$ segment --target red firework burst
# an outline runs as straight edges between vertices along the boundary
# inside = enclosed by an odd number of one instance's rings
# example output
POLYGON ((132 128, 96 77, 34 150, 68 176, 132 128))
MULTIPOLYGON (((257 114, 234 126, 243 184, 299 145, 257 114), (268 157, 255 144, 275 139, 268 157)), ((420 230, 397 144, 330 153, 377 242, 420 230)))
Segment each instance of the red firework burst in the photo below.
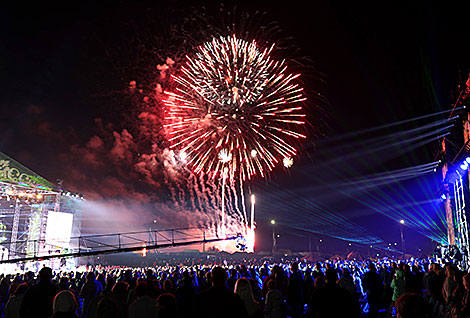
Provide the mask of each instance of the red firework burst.
POLYGON ((234 36, 216 38, 198 47, 193 57, 188 57, 179 74, 172 77, 175 85, 172 91, 165 91, 164 103, 165 109, 164 125, 171 148, 183 154, 195 173, 205 173, 214 176, 222 173, 227 166, 231 179, 238 175, 243 181, 257 174, 263 177, 278 164, 296 155, 295 139, 307 137, 299 132, 301 126, 305 124, 305 115, 302 110, 301 102, 305 101, 302 87, 295 81, 299 74, 288 74, 285 61, 275 61, 270 55, 274 47, 260 48, 255 41, 249 42, 238 38, 234 36))

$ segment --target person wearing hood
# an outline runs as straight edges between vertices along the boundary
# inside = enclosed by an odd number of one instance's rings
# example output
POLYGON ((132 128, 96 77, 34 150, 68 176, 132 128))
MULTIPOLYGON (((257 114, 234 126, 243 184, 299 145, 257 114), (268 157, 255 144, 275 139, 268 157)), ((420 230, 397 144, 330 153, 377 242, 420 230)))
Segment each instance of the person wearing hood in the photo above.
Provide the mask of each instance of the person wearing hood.
POLYGON ((405 279, 404 264, 400 263, 398 268, 391 283, 391 288, 393 289, 393 293, 392 298, 393 303, 402 295, 405 293, 405 279))

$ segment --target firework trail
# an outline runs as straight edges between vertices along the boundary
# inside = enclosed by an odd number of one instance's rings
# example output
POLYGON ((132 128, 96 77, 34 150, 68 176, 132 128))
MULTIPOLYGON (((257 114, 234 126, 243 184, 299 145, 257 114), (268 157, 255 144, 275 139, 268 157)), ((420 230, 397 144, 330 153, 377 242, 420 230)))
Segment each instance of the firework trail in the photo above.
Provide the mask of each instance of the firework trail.
POLYGON ((244 182, 256 175, 263 177, 286 158, 294 157, 297 151, 294 145, 296 140, 305 137, 299 130, 305 123, 305 115, 302 111, 301 103, 305 100, 302 87, 295 82, 299 74, 288 74, 285 61, 277 61, 270 57, 273 47, 260 48, 255 41, 249 42, 233 36, 215 38, 198 47, 193 57, 188 57, 179 75, 171 75, 174 82, 174 88, 164 92, 165 117, 164 126, 171 149, 178 149, 186 154, 187 163, 196 174, 204 173, 212 177, 222 174, 224 167, 228 167, 230 180, 240 176, 244 182))

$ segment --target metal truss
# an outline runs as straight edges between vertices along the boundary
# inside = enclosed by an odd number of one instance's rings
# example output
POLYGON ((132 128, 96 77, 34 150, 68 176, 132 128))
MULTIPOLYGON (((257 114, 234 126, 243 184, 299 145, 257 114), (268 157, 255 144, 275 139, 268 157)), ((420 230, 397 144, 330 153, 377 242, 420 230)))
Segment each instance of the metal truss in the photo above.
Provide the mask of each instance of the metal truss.
MULTIPOLYGON (((26 253, 17 253, 15 258, 6 260, 0 260, 0 264, 62 258, 92 256, 96 255, 120 253, 142 251, 143 249, 152 250, 170 247, 184 246, 194 244, 203 244, 220 241, 229 240, 235 240, 243 237, 241 234, 231 234, 224 237, 218 237, 216 233, 212 231, 208 231, 206 227, 193 227, 189 228, 164 229, 132 232, 92 235, 73 237, 68 241, 57 241, 54 246, 43 239, 33 241, 34 246, 38 247, 32 256, 27 256, 26 253), (47 253, 40 255, 39 251, 41 246, 49 249, 47 253)), ((24 242, 18 241, 9 243, 17 245, 24 242)))
POLYGON ((464 190, 464 185, 461 177, 456 180, 454 184, 455 223, 456 231, 456 244, 461 252, 464 261, 467 267, 470 265, 469 253, 470 251, 469 228, 466 215, 466 210, 464 190))

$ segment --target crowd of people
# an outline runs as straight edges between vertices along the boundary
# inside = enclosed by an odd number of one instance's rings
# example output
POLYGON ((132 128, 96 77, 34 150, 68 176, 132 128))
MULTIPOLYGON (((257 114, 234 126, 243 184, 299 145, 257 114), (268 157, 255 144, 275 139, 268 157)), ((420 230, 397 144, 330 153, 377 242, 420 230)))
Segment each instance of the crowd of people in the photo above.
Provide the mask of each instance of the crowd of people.
POLYGON ((386 259, 365 261, 285 262, 273 264, 207 264, 137 268, 113 266, 98 266, 79 268, 73 271, 53 272, 49 267, 43 267, 38 273, 28 272, 11 275, 0 274, 0 307, 2 317, 42 318, 79 317, 89 318, 204 317, 266 317, 271 318, 294 317, 381 317, 418 318, 422 317, 449 318, 459 318, 470 317, 470 275, 449 262, 443 266, 429 258, 394 261, 386 259))

